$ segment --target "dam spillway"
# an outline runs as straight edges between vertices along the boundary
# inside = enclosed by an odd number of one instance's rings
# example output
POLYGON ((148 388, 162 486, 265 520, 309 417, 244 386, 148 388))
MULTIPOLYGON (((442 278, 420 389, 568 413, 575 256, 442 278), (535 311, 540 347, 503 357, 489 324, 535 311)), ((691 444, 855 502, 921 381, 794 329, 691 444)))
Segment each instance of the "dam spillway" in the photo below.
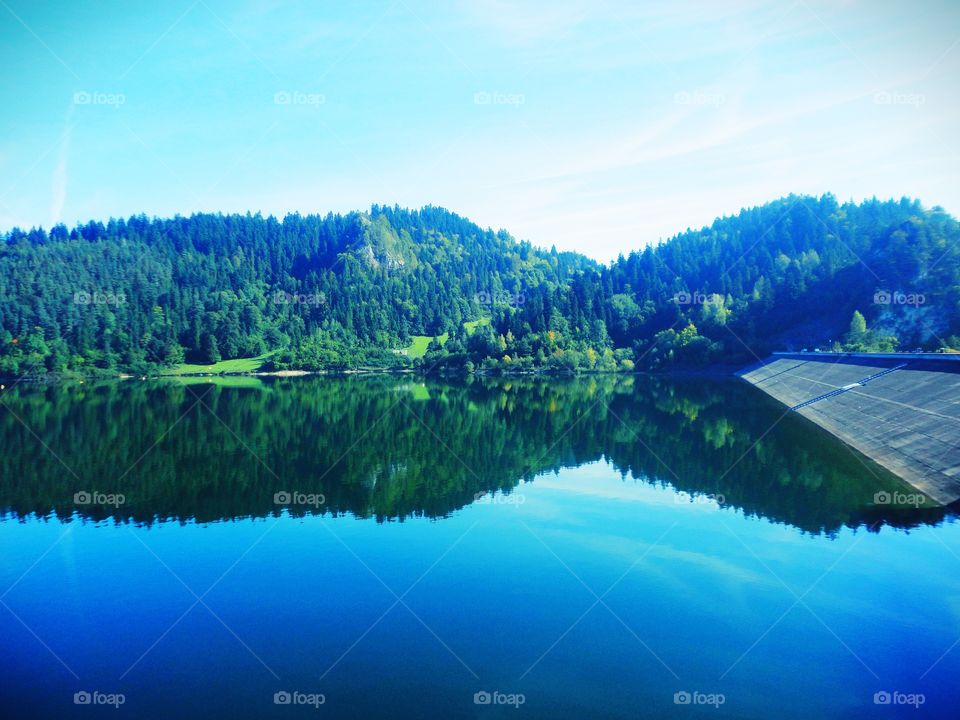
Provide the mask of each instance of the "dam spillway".
POLYGON ((960 355, 924 353, 818 353, 776 353, 766 360, 742 370, 739 376, 785 405, 784 413, 795 412, 830 432, 861 453, 902 478, 938 504, 949 505, 960 499, 960 355))

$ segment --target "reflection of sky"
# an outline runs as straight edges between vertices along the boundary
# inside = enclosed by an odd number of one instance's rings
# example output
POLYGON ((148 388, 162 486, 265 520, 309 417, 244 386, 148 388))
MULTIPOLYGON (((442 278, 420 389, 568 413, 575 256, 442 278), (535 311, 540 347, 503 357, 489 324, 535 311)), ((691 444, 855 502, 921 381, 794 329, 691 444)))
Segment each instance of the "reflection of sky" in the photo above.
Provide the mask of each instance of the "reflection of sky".
POLYGON ((381 524, 351 517, 243 520, 201 525, 166 523, 151 528, 30 521, 0 523, 0 587, 8 588, 68 529, 67 533, 3 599, 82 679, 78 683, 9 612, 0 607, 0 634, 4 639, 2 698, 29 697, 39 711, 54 711, 64 696, 84 687, 121 688, 138 717, 181 715, 186 703, 198 714, 234 704, 251 717, 270 717, 272 693, 283 687, 327 693, 326 717, 387 716, 376 700, 391 697, 391 717, 420 717, 428 695, 449 717, 470 716, 472 694, 481 689, 525 692, 531 717, 636 716, 638 706, 654 717, 671 717, 673 692, 683 689, 726 693, 728 701, 715 717, 771 717, 797 718, 870 716, 873 692, 887 688, 926 692, 931 716, 960 699, 952 679, 960 667, 960 653, 947 655, 923 682, 918 678, 960 635, 960 583, 957 524, 875 534, 844 529, 832 540, 714 506, 674 502, 675 492, 623 479, 612 467, 600 461, 521 484, 513 493, 524 502, 473 504, 444 520, 411 519, 381 524), (117 680, 196 600, 184 584, 199 594, 216 584, 204 601, 282 680, 278 682, 202 605, 188 612, 123 680, 117 680), (375 626, 320 682, 319 676, 376 622, 375 626), (415 583, 403 600, 430 631, 402 605, 389 606, 415 583), (674 678, 643 643, 680 677, 674 678), (451 651, 481 677, 475 679, 451 651), (790 607, 815 583, 801 605, 790 607))

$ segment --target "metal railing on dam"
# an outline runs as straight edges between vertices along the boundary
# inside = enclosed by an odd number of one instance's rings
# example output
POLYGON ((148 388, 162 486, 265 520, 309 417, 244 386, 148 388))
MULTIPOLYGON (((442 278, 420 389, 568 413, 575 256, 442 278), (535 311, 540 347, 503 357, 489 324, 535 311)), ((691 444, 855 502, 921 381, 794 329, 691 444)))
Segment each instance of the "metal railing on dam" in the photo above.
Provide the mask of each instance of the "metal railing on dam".
POLYGON ((808 359, 834 359, 838 358, 855 359, 910 361, 911 360, 927 360, 941 362, 951 362, 960 364, 960 352, 953 353, 949 352, 940 353, 930 352, 905 352, 881 353, 844 352, 806 351, 802 352, 773 352, 771 357, 775 358, 782 357, 790 357, 808 359))
POLYGON ((742 378, 784 404, 787 412, 794 411, 835 435, 867 457, 898 475, 920 491, 931 502, 947 505, 960 501, 960 354, 942 353, 876 353, 781 352, 738 373, 742 378))
POLYGON ((792 407, 791 410, 797 411, 816 402, 836 396, 857 387, 864 387, 867 383, 903 368, 907 366, 907 362, 899 365, 880 371, 861 379, 855 383, 851 383, 842 387, 812 398, 792 407))

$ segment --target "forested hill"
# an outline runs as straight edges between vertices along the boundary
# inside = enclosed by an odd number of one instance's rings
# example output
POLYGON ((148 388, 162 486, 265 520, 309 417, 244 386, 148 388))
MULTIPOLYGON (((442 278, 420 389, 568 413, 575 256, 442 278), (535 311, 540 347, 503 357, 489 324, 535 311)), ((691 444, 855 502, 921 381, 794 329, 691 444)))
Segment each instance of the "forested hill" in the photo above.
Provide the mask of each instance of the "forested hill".
POLYGON ((413 335, 437 335, 483 315, 477 298, 505 296, 529 287, 566 285, 573 273, 593 269, 596 264, 577 254, 540 251, 505 234, 485 230, 446 210, 429 207, 416 211, 374 207, 370 213, 274 217, 203 214, 164 220, 139 217, 67 228, 7 233, 0 257, 0 319, 5 372, 17 374, 38 364, 50 369, 93 367, 148 370, 151 366, 255 356, 277 349, 289 350, 305 362, 329 361, 402 362, 391 350, 405 346, 413 335))
POLYGON ((960 233, 954 218, 910 200, 839 204, 829 195, 820 198, 791 196, 687 232, 604 266, 577 254, 540 250, 501 231, 486 230, 444 209, 427 207, 417 211, 375 206, 367 213, 274 217, 201 214, 170 219, 129 218, 79 226, 7 231, 0 244, 0 376, 44 372, 153 372, 176 365, 269 355, 264 367, 306 369, 403 366, 464 370, 606 370, 747 361, 772 349, 811 346, 881 349, 922 346, 928 349, 960 346, 960 233), (434 337, 424 356, 405 350, 419 336, 434 337))
MULTIPOLYGON (((792 196, 715 221, 710 227, 683 233, 656 247, 619 259, 609 270, 612 292, 627 294, 646 311, 634 333, 646 339, 677 317, 668 302, 676 299, 680 317, 693 322, 701 333, 722 346, 709 351, 715 355, 763 355, 775 349, 832 348, 874 350, 958 347, 960 328, 960 229, 956 220, 938 207, 927 210, 914 200, 838 204, 832 194, 820 197, 792 196), (867 330, 858 324, 866 317, 867 330)), ((694 342, 694 357, 705 347, 705 341, 694 342)))

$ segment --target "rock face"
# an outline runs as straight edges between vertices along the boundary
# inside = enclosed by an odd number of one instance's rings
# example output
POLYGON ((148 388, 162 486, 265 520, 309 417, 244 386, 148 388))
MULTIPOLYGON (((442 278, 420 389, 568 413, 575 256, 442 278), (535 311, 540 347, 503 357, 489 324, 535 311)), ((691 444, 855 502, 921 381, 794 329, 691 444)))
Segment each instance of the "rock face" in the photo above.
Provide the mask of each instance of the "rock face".
MULTIPOLYGON (((960 500, 960 357, 925 354, 876 354, 797 353, 773 355, 765 361, 739 372, 742 378, 783 403, 785 412, 796 412, 829 431, 860 452, 898 475, 923 493, 924 499, 910 498, 907 502, 952 504, 960 500)), ((888 498, 886 493, 878 493, 877 503, 896 502, 899 498, 888 498)))
POLYGON ((404 269, 408 264, 408 255, 412 261, 415 256, 412 240, 408 237, 402 239, 382 215, 375 220, 361 213, 357 218, 357 256, 371 268, 394 271, 404 269))

